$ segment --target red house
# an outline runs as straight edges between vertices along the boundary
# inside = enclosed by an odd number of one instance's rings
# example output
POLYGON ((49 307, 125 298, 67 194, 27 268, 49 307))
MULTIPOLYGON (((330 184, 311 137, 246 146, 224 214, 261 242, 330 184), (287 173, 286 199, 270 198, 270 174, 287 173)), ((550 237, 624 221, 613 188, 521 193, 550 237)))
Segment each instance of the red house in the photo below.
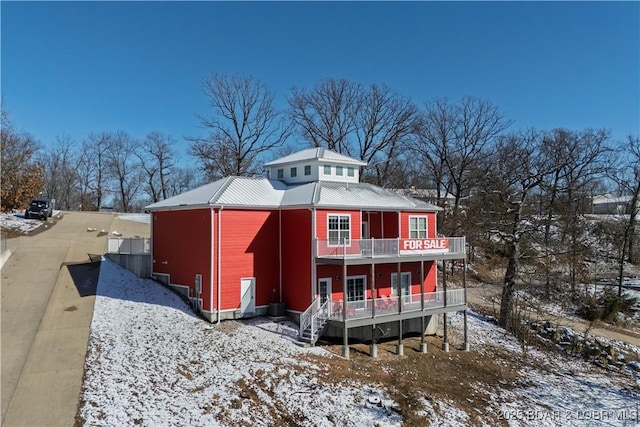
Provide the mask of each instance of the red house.
POLYGON ((266 164, 267 178, 227 177, 171 198, 150 205, 153 273, 155 278, 178 290, 191 300, 205 318, 213 322, 267 314, 271 303, 284 303, 288 314, 300 322, 300 337, 313 343, 321 335, 343 337, 347 357, 349 337, 370 340, 374 343, 382 336, 399 336, 398 352, 402 353, 402 335, 408 332, 424 331, 434 315, 457 311, 466 311, 465 289, 446 289, 446 275, 437 285, 437 262, 456 259, 465 260, 465 237, 441 237, 436 233, 438 207, 373 185, 358 182, 360 169, 365 163, 322 148, 314 148, 301 151, 266 164))

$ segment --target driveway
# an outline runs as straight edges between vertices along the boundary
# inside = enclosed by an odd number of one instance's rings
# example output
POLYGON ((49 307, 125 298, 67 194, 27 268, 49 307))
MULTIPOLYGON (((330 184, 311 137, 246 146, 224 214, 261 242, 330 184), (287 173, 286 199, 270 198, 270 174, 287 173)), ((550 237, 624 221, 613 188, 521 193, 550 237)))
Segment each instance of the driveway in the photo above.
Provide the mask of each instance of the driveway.
POLYGON ((44 231, 12 239, 8 241, 12 254, 2 267, 1 312, 1 410, 3 426, 70 426, 74 424, 82 383, 89 328, 93 312, 98 266, 90 263, 89 254, 101 254, 106 251, 107 235, 116 230, 125 237, 139 236, 149 237, 149 224, 120 220, 113 214, 81 212, 65 212, 61 219, 50 221, 44 231), (98 231, 86 231, 93 227, 98 231))

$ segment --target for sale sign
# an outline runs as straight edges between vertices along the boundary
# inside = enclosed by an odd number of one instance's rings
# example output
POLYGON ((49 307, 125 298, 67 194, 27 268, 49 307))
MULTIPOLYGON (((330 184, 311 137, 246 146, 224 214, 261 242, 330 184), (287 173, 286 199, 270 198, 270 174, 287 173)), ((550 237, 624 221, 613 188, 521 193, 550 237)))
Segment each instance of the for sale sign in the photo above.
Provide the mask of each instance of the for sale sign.
POLYGON ((415 254, 437 253, 448 252, 449 248, 449 239, 445 238, 433 238, 429 239, 401 239, 400 254, 404 255, 415 254))

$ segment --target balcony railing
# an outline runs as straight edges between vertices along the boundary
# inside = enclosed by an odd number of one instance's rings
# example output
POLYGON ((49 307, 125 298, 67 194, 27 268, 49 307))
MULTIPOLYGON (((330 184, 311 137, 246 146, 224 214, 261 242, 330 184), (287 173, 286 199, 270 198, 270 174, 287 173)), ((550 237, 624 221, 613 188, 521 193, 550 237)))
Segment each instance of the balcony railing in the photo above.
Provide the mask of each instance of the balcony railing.
POLYGON ((343 309, 346 309, 346 316, 347 320, 353 319, 372 318, 377 318, 402 313, 426 311, 439 308, 460 306, 466 304, 464 289, 451 289, 446 291, 446 302, 445 299, 445 291, 440 291, 428 293, 405 296, 399 298, 395 296, 346 302, 346 306, 340 301, 332 301, 330 316, 331 320, 344 321, 344 314, 343 309), (424 296, 424 309, 423 311, 422 299, 424 296))
POLYGON ((393 239, 353 239, 340 242, 323 239, 315 239, 316 258, 365 258, 388 257, 443 255, 459 255, 463 257, 465 253, 465 237, 450 237, 446 238, 408 239, 397 238, 393 239))

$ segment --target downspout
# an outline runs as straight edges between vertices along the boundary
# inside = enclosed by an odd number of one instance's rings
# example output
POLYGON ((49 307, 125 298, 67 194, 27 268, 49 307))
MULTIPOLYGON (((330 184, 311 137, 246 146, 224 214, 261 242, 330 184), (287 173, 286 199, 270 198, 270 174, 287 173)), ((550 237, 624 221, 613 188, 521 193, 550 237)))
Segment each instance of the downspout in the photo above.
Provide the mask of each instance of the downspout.
MULTIPOLYGON (((213 258, 215 254, 214 249, 213 240, 210 246, 211 250, 210 255, 210 285, 209 289, 210 297, 210 303, 209 308, 212 312, 213 306, 214 297, 213 299, 214 290, 213 292, 214 276, 214 260, 213 258)), ((211 234, 213 234, 215 230, 215 210, 211 207, 211 234)), ((219 318, 219 312, 218 314, 218 320, 219 318)), ((211 320, 212 322, 212 317, 211 320)))
MULTIPOLYGON (((312 244, 311 253, 311 284, 312 286, 311 291, 312 301, 315 301, 315 296, 318 292, 317 285, 317 268, 316 261, 317 243, 316 236, 317 238, 316 229, 316 208, 308 208, 311 213, 312 222, 311 239, 312 244)), ((328 297, 331 299, 331 296, 328 297)))
POLYGON ((283 302, 282 295, 283 278, 282 265, 282 217, 281 215, 283 210, 279 209, 279 298, 278 302, 283 302))
POLYGON ((218 284, 217 289, 217 324, 219 324, 221 320, 221 252, 221 214, 224 206, 220 206, 218 213, 218 234, 217 238, 218 242, 218 254, 217 265, 218 263, 217 280, 218 284))

